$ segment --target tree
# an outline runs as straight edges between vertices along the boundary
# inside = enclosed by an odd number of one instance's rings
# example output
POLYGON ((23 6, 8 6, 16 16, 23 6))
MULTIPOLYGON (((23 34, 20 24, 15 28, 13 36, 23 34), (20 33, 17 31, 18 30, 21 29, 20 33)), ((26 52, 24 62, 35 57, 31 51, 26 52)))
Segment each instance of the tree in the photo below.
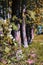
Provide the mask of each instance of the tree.
POLYGON ((22 27, 23 39, 24 47, 28 47, 27 37, 26 34, 26 22, 25 24, 26 14, 25 16, 26 8, 24 4, 24 6, 22 16, 23 16, 22 23, 22 27))

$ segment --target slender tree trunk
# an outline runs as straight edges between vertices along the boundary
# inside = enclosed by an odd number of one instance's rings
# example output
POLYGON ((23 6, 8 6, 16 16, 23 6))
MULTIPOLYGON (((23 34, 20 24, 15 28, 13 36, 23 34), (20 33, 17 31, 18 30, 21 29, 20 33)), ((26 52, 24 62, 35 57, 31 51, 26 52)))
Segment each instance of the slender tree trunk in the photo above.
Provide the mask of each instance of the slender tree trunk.
POLYGON ((23 16, 22 25, 22 29, 23 37, 24 47, 28 47, 27 39, 26 34, 26 29, 25 18, 24 12, 23 11, 23 16))
POLYGON ((27 24, 26 29, 27 39, 29 45, 30 39, 30 24, 27 24))
POLYGON ((15 33, 15 38, 18 43, 18 46, 21 47, 21 41, 20 30, 20 24, 18 24, 18 29, 15 33))
POLYGON ((32 36, 32 41, 34 38, 34 28, 32 26, 31 32, 32 36))
POLYGON ((18 29, 19 27, 18 34, 18 43, 21 48, 21 40, 20 29, 20 24, 18 24, 18 29))

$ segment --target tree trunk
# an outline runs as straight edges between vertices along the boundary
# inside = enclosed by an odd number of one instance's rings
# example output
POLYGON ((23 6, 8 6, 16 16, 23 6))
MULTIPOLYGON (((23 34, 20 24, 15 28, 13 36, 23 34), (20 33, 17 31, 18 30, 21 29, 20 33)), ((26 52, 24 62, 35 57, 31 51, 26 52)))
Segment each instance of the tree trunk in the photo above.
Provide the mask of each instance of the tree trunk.
POLYGON ((21 41, 20 30, 20 24, 18 24, 18 29, 15 33, 15 38, 17 42, 19 47, 21 47, 21 41))
POLYGON ((32 41, 34 38, 34 28, 32 26, 31 32, 32 36, 32 41))
POLYGON ((26 34, 26 29, 25 18, 24 12, 23 11, 23 16, 22 25, 22 29, 23 37, 24 47, 28 47, 27 39, 26 34))

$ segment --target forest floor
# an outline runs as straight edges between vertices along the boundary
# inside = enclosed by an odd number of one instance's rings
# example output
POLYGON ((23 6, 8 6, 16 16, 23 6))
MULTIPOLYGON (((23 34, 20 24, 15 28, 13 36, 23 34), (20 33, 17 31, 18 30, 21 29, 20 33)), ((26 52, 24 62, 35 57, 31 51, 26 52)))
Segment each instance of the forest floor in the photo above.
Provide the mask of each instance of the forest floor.
POLYGON ((33 42, 31 44, 30 43, 28 48, 25 48, 23 47, 21 48, 21 50, 18 51, 20 53, 21 52, 21 56, 20 57, 18 56, 18 58, 16 58, 16 54, 15 54, 17 51, 15 50, 16 48, 14 48, 14 46, 5 46, 3 45, 0 48, 2 50, 0 51, 0 65, 43 65, 43 35, 35 35, 34 39, 33 39, 33 42), (12 50, 9 52, 10 49, 12 50), (1 57, 1 56, 3 56, 1 57), (22 50, 22 51, 21 51, 22 50), (17 60, 18 59, 18 60, 17 60))

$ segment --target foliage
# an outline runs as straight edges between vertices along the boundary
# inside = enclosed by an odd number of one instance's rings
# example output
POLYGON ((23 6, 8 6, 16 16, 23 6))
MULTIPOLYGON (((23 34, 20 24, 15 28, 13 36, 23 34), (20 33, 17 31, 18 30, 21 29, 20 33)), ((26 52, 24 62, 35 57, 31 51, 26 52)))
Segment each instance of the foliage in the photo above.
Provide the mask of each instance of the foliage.
MULTIPOLYGON (((1 62, 0 62, 1 65, 3 64, 4 65, 6 64, 6 65, 14 65, 15 64, 15 65, 19 65, 20 64, 20 65, 29 65, 31 63, 35 64, 35 65, 41 65, 42 64, 43 65, 43 53, 42 52, 43 52, 43 43, 40 42, 38 43, 38 41, 36 42, 33 41, 33 43, 32 44, 30 44, 28 48, 24 48, 23 47, 21 48, 22 50, 17 50, 17 51, 15 51, 15 46, 13 45, 13 46, 8 45, 6 46, 6 45, 2 44, 2 46, 0 46, 0 52, 2 52, 2 53, 0 53, 2 55, 0 59, 1 59, 1 62), (20 60, 17 60, 17 58, 16 57, 18 57, 19 52, 21 52, 20 54, 20 57, 22 58, 22 55, 23 55, 23 59, 20 60), (9 48, 10 49, 10 51, 9 50, 8 51, 5 49, 7 47, 7 49, 9 48), (8 53, 5 52, 7 51, 8 53), (34 60, 34 63, 33 63, 34 60), (20 51, 18 52, 18 51, 20 51), (21 54, 22 53, 22 55, 21 54), (5 51, 6 50, 6 51, 5 51), (22 51, 22 52, 21 52, 22 51), (17 54, 17 55, 16 54, 17 54)), ((1 45, 1 44, 0 44, 1 45)))
MULTIPOLYGON (((12 26, 9 21, 10 20, 4 21, 2 21, 4 22, 3 24, 1 20, 0 23, 1 21, 0 28, 0 65, 20 65, 18 64, 23 65, 30 65, 28 64, 41 65, 42 64, 43 65, 43 43, 39 42, 40 41, 34 42, 33 40, 32 44, 30 44, 28 48, 24 48, 22 47, 20 51, 20 47, 18 50, 17 42, 16 44, 15 39, 12 38, 12 35, 11 37, 9 32, 11 32, 11 29, 8 28, 12 28, 12 26), (2 25, 3 25, 3 26, 2 27, 2 25), (3 34, 3 35, 2 36, 2 34, 3 34), (13 40, 12 41, 12 39, 13 39, 13 40)), ((37 38, 39 39, 39 37, 37 37, 36 39, 36 37, 33 39, 37 40, 37 38)), ((43 37, 39 36, 41 37, 42 40, 43 38, 43 37)))
MULTIPOLYGON (((19 30, 18 29, 17 25, 15 25, 15 20, 17 20, 20 24, 22 21, 22 19, 21 18, 17 18, 15 15, 12 19, 13 20, 11 24, 10 20, 0 20, 0 65, 43 65, 43 42, 42 42, 38 41, 40 40, 43 40, 43 36, 38 37, 38 35, 36 36, 33 41, 32 44, 29 45, 28 48, 21 47, 21 50, 18 46, 18 44, 15 40, 15 38, 11 35, 12 27, 14 31, 15 30, 19 30), (38 40, 37 43, 36 41, 35 41, 34 40, 38 40), (36 38, 37 36, 37 39, 36 38)), ((37 25, 35 24, 40 25, 41 20, 43 16, 43 15, 42 11, 41 13, 42 7, 41 10, 39 6, 37 7, 38 4, 36 4, 36 0, 32 1, 34 0, 27 0, 27 3, 26 1, 24 0, 25 1, 25 2, 24 2, 20 4, 25 4, 26 3, 27 13, 26 15, 28 19, 27 18, 26 23, 32 24, 30 23, 37 25), (30 6, 31 4, 31 8, 30 6)), ((9 3, 10 5, 11 7, 11 2, 9 3)), ((22 0, 21 2, 24 1, 22 0)), ((37 1, 39 2, 39 0, 37 1)), ((40 4, 41 3, 39 3, 39 4, 40 4)), ((41 6, 42 6, 42 5, 41 4, 41 6)))

